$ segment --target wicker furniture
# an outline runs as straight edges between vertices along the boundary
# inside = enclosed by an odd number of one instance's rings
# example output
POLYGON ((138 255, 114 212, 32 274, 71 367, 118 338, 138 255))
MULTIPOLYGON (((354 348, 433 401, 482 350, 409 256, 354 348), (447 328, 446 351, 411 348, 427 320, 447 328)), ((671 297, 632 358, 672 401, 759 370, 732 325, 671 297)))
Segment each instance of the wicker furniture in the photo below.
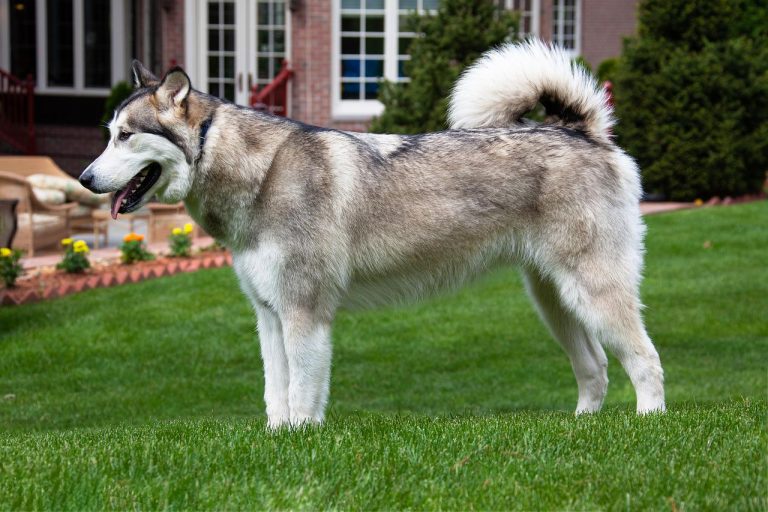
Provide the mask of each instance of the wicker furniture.
POLYGON ((57 244, 61 239, 70 236, 70 212, 77 207, 77 203, 67 203, 60 205, 46 205, 37 199, 26 179, 17 175, 0 171, 0 199, 18 199, 17 215, 18 231, 13 243, 13 247, 27 250, 27 256, 34 256, 35 250, 57 244))

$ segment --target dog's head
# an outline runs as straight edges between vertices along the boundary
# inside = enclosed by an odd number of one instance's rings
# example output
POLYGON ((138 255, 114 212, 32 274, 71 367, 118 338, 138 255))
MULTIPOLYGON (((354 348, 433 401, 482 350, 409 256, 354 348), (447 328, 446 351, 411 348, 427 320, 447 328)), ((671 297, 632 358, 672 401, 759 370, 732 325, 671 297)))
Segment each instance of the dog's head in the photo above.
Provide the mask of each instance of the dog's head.
POLYGON ((187 196, 193 180, 194 163, 200 151, 201 127, 206 121, 201 109, 190 106, 191 80, 181 68, 173 68, 160 81, 138 61, 133 61, 133 70, 136 91, 117 108, 109 125, 110 137, 106 150, 80 175, 80 182, 91 191, 99 193, 113 192, 112 215, 115 219, 118 213, 127 213, 142 207, 154 194, 163 202, 178 202, 187 196))

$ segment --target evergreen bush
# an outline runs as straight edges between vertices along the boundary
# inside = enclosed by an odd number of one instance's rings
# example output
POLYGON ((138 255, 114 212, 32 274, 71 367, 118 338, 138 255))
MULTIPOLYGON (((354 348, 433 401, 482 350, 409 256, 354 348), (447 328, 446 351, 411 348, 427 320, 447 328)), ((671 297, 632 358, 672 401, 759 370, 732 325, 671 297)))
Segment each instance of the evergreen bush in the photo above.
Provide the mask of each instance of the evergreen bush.
POLYGON ((615 72, 614 95, 618 120, 616 131, 620 144, 636 158, 642 170, 645 191, 677 201, 758 192, 768 167, 768 44, 768 10, 764 3, 755 3, 744 0, 645 0, 640 4, 638 36, 625 42, 623 55, 615 72))

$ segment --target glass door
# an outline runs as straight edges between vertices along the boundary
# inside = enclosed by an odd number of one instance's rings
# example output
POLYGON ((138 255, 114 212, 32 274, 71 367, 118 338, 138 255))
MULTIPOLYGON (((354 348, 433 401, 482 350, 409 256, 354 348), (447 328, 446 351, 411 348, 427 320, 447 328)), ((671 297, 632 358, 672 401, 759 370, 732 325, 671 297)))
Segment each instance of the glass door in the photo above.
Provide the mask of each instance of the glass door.
POLYGON ((286 0, 229 0, 219 1, 207 0, 204 11, 206 18, 204 39, 205 43, 205 86, 208 93, 245 105, 249 103, 250 90, 253 85, 261 87, 269 83, 279 72, 287 53, 286 14, 286 0))

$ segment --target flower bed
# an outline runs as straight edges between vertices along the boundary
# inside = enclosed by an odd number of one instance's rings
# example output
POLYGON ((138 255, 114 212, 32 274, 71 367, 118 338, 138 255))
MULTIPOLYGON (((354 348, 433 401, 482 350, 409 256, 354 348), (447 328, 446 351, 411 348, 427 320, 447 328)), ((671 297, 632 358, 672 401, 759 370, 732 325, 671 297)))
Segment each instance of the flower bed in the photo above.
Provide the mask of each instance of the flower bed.
POLYGON ((114 286, 129 283, 134 283, 153 278, 185 272, 192 272, 206 268, 215 268, 231 265, 231 254, 223 250, 199 252, 187 258, 174 258, 161 256, 151 261, 142 261, 131 264, 123 264, 117 261, 93 265, 83 273, 73 274, 58 270, 54 266, 38 269, 20 278, 14 288, 0 288, 0 305, 18 305, 61 297, 89 289, 114 286))

